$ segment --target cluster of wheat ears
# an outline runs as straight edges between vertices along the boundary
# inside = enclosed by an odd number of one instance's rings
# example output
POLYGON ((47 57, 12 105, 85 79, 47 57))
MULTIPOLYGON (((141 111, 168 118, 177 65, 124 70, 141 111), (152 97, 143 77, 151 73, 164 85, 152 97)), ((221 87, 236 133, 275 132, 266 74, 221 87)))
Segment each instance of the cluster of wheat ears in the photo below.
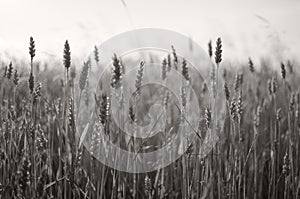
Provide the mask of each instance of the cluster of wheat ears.
MULTIPOLYGON (((161 61, 161 79, 167 79, 170 70, 179 70, 187 82, 192 84, 203 95, 212 89, 214 99, 220 94, 216 88, 221 86, 226 108, 226 114, 224 126, 216 132, 220 138, 212 150, 205 156, 196 155, 200 142, 193 142, 182 156, 171 164, 156 171, 145 173, 129 173, 118 171, 103 164, 93 157, 93 153, 102 142, 100 133, 113 140, 119 145, 129 151, 135 149, 137 144, 146 151, 148 142, 132 138, 128 144, 120 128, 110 119, 110 95, 100 90, 105 87, 116 89, 122 88, 122 76, 124 72, 124 65, 117 55, 113 56, 112 64, 113 68, 109 85, 100 85, 98 95, 91 88, 97 84, 97 72, 92 72, 91 62, 96 63, 96 70, 100 70, 101 58, 98 48, 95 47, 93 56, 84 63, 78 78, 75 68, 71 62, 71 52, 69 42, 65 42, 63 54, 63 66, 58 69, 56 64, 49 68, 40 69, 40 63, 35 61, 36 50, 34 40, 30 37, 30 71, 28 76, 28 67, 23 63, 2 63, 0 87, 0 198, 162 198, 282 198, 289 199, 300 198, 300 100, 299 87, 300 79, 295 66, 291 61, 283 62, 272 68, 266 61, 255 65, 251 59, 240 67, 232 67, 222 63, 222 41, 218 37, 214 53, 211 41, 208 45, 208 55, 214 63, 211 69, 212 84, 196 82, 189 70, 186 60, 177 55, 174 47, 169 55, 161 61), (91 147, 88 151, 79 136, 85 127, 79 121, 79 115, 84 113, 86 108, 91 106, 98 118, 91 128, 103 129, 89 136, 91 147), (64 75, 58 74, 64 71, 64 75)), ((195 132, 198 136, 206 134, 215 124, 213 104, 218 102, 212 98, 212 104, 203 111, 204 120, 199 122, 202 128, 195 132)), ((137 75, 135 85, 136 90, 135 95, 140 95, 144 72, 144 62, 141 61, 137 75)), ((137 123, 140 117, 133 103, 129 108, 129 116, 131 123, 137 123)), ((172 134, 170 129, 174 129, 179 122, 170 115, 168 129, 161 130, 165 134, 172 134)), ((181 94, 181 102, 183 109, 189 102, 189 98, 183 86, 181 94)), ((170 96, 167 92, 162 102, 164 107, 170 106, 169 100, 170 96)))

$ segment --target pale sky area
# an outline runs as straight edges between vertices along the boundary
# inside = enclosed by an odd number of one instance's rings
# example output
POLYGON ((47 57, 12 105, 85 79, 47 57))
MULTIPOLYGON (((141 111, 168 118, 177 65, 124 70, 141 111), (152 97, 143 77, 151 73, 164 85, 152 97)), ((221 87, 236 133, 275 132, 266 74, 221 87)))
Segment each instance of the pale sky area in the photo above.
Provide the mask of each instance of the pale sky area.
POLYGON ((15 56, 29 58, 28 49, 29 37, 33 36, 36 42, 37 59, 46 59, 54 56, 58 58, 62 57, 63 46, 66 39, 69 40, 73 57, 80 59, 84 58, 92 51, 94 44, 99 44, 114 35, 136 28, 152 27, 169 29, 189 36, 198 43, 206 50, 207 43, 210 39, 214 40, 220 36, 224 42, 224 59, 233 60, 244 60, 250 56, 256 59, 263 56, 270 56, 279 60, 300 56, 300 28, 299 24, 300 14, 300 0, 251 0, 247 1, 239 0, 209 0, 205 1, 197 0, 95 0, 0 0, 0 58, 5 59, 15 56))

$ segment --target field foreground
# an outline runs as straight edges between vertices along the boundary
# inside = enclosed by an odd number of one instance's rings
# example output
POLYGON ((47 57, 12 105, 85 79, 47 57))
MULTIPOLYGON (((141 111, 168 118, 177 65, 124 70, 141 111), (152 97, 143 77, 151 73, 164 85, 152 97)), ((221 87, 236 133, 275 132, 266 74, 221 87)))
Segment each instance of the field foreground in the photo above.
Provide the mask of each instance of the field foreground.
POLYGON ((112 70, 105 81, 98 81, 103 68, 97 47, 91 58, 85 61, 78 73, 71 61, 70 45, 66 41, 62 65, 48 63, 42 66, 35 59, 35 43, 31 37, 29 51, 31 64, 26 65, 18 63, 3 63, 1 67, 0 98, 0 198, 221 198, 300 198, 300 77, 297 65, 288 60, 271 67, 265 60, 254 64, 250 58, 240 66, 228 66, 222 62, 221 40, 217 41, 216 52, 212 52, 211 44, 207 54, 214 63, 209 70, 210 82, 206 82, 195 75, 182 57, 177 57, 175 49, 165 59, 157 61, 162 65, 156 78, 164 80, 170 78, 173 71, 179 71, 183 77, 180 99, 174 100, 163 88, 159 94, 152 94, 156 88, 142 88, 144 80, 151 72, 146 73, 142 60, 130 64, 138 65, 132 84, 136 95, 140 97, 139 103, 131 103, 129 107, 125 107, 118 101, 121 108, 126 108, 127 114, 123 115, 128 125, 139 124, 147 124, 147 118, 141 113, 151 111, 150 104, 147 100, 150 96, 157 96, 166 111, 166 124, 163 129, 158 129, 158 135, 143 139, 123 134, 121 127, 112 119, 111 92, 122 88, 122 77, 126 74, 125 70, 130 62, 124 62, 116 55, 112 55, 112 70), (214 132, 219 138, 217 143, 205 156, 198 153, 203 143, 200 139, 190 141, 187 149, 181 157, 164 168, 145 173, 136 173, 122 172, 109 167, 97 160, 99 146, 105 146, 104 136, 120 148, 137 153, 153 151, 166 145, 176 136, 177 130, 193 107, 188 107, 192 100, 183 88, 189 84, 195 91, 202 108, 199 115, 192 115, 198 126, 194 133, 201 138, 214 132), (218 103, 224 103, 224 126, 219 126, 214 107, 218 103), (81 138, 84 131, 90 132, 83 142, 81 138), (93 122, 86 128, 86 123, 92 118, 93 122), (216 97, 222 96, 221 102, 216 97))

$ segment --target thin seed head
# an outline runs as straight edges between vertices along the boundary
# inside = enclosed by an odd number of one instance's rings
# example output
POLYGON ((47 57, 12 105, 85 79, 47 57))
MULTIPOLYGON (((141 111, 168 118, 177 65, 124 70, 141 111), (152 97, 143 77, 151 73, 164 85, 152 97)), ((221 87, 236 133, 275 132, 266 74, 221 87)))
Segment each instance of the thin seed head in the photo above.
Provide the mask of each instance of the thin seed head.
POLYGON ((73 107, 73 100, 71 97, 69 100, 68 116, 68 118, 69 126, 72 127, 74 126, 75 122, 74 112, 73 107))
POLYGON ((234 90, 237 92, 239 88, 239 76, 237 73, 235 77, 234 90))
POLYGON ((218 38, 216 42, 216 46, 215 57, 215 61, 217 65, 221 63, 222 59, 222 43, 221 38, 218 38))
POLYGON ((136 92, 137 96, 138 94, 139 96, 141 91, 140 91, 142 84, 143 75, 144 67, 144 62, 142 61, 141 60, 140 65, 137 76, 136 83, 135 81, 136 92))
POLYGON ((276 112, 276 120, 279 121, 280 121, 282 117, 281 113, 281 109, 279 108, 276 112))
POLYGON ((42 85, 40 82, 35 89, 33 93, 33 102, 36 102, 39 97, 41 96, 41 91, 42 85))
POLYGON ((290 99, 289 109, 290 111, 294 111, 295 109, 295 97, 296 99, 295 93, 292 93, 290 99))
POLYGON ((12 63, 11 61, 8 67, 7 74, 6 75, 8 79, 12 79, 11 78, 13 74, 13 68, 12 63))
POLYGON ((261 106, 258 106, 256 110, 256 112, 254 116, 254 123, 255 127, 258 127, 260 125, 261 121, 261 115, 262 109, 261 111, 261 106))
POLYGON ((243 112, 243 105, 242 96, 242 92, 240 92, 237 103, 237 112, 240 117, 242 116, 243 112))
POLYGON ((244 77, 243 73, 240 73, 239 76, 239 82, 240 86, 242 86, 244 78, 244 77))
POLYGON ((172 52, 175 64, 176 63, 178 62, 178 58, 176 52, 176 51, 173 45, 170 47, 172 48, 172 52))
POLYGON ((285 176, 288 176, 290 172, 290 161, 288 153, 286 153, 284 157, 283 163, 282 172, 285 176))
POLYGON ((251 73, 254 73, 255 71, 253 62, 250 57, 248 62, 249 66, 249 69, 251 73))
POLYGON ((135 110, 134 109, 132 105, 130 105, 129 108, 129 115, 130 123, 134 123, 136 120, 135 110))
POLYGON ((230 113, 233 120, 237 117, 237 107, 236 103, 234 99, 232 99, 230 105, 230 113))
POLYGON ((239 74, 237 74, 235 78, 235 86, 234 87, 236 92, 240 89, 243 83, 243 74, 241 73, 239 74))
POLYGON ((80 166, 81 165, 83 152, 83 147, 80 147, 80 149, 79 147, 77 151, 75 164, 77 166, 80 166))
POLYGON ((84 97, 83 95, 85 104, 87 107, 89 105, 90 97, 90 95, 89 82, 87 79, 86 85, 84 91, 84 97))
POLYGON ((188 81, 190 81, 189 73, 188 69, 187 62, 184 58, 183 60, 182 65, 182 74, 184 78, 188 81))
POLYGON ((64 47, 64 52, 63 61, 64 65, 67 70, 67 73, 71 65, 71 55, 70 46, 68 40, 66 40, 64 47))
POLYGON ((277 88, 277 81, 275 77, 273 77, 272 80, 272 93, 275 94, 276 94, 277 88))
POLYGON ((32 61, 35 56, 35 51, 36 53, 35 47, 35 43, 32 36, 31 38, 30 36, 29 48, 29 52, 31 59, 31 63, 32 61))
POLYGON ((169 91, 166 91, 165 94, 163 101, 163 105, 166 109, 168 106, 170 94, 169 91))
POLYGON ((122 70, 122 65, 121 67, 120 61, 115 53, 112 59, 113 59, 113 67, 111 83, 112 88, 113 88, 117 89, 121 87, 122 70))
POLYGON ((99 52, 97 47, 95 44, 94 51, 94 58, 97 64, 98 63, 99 63, 100 60, 99 56, 99 52))
POLYGON ((177 63, 178 65, 178 58, 176 52, 176 51, 173 45, 171 46, 172 50, 173 58, 174 62, 174 66, 175 70, 178 70, 177 63))
POLYGON ((207 127, 208 129, 210 127, 212 116, 211 115, 211 111, 207 106, 205 110, 205 115, 204 116, 207 127))
POLYGON ((100 108, 100 114, 99 116, 101 124, 104 126, 107 121, 110 107, 109 98, 104 92, 101 97, 100 108))
POLYGON ((185 87, 181 87, 181 98, 182 106, 185 107, 186 107, 187 101, 187 96, 185 87))
POLYGON ((208 53, 210 57, 210 59, 213 55, 212 47, 212 43, 211 39, 208 43, 208 53))
POLYGON ((17 87, 19 80, 19 76, 17 70, 15 69, 13 83, 14 81, 14 83, 17 87))
POLYGON ((167 59, 167 69, 169 73, 171 69, 171 56, 172 55, 168 54, 167 59))
POLYGON ((45 151, 47 147, 47 143, 48 141, 42 128, 39 124, 38 127, 36 135, 37 135, 36 140, 36 147, 39 152, 41 152, 45 151))
POLYGON ((85 62, 83 65, 79 79, 79 87, 82 92, 85 89, 88 78, 89 66, 89 62, 85 62))
POLYGON ((287 78, 286 77, 286 71, 284 63, 281 63, 281 74, 283 79, 287 78))
POLYGON ((167 76, 167 62, 165 58, 162 63, 162 80, 165 80, 167 76))
POLYGON ((230 98, 230 92, 227 84, 225 81, 224 88, 226 99, 228 102, 230 98))
POLYGON ((268 83, 268 87, 269 95, 272 95, 273 93, 272 86, 272 82, 269 78, 268 83))
POLYGON ((147 194, 151 194, 152 190, 152 182, 148 175, 147 174, 144 180, 144 183, 145 191, 147 194))
POLYGON ((109 116, 110 106, 110 99, 108 96, 106 99, 107 103, 106 104, 106 115, 107 121, 108 119, 110 115, 109 116))

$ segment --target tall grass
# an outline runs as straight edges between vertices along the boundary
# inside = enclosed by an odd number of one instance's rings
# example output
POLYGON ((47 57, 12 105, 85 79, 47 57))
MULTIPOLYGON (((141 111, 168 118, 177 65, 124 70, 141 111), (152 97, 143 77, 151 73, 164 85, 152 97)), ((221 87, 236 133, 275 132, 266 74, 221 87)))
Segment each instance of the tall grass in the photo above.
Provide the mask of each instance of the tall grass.
MULTIPOLYGON (((115 144, 129 151, 146 152, 151 148, 151 142, 158 143, 150 138, 145 141, 134 137, 127 139, 113 121, 110 114, 111 96, 104 88, 109 87, 122 92, 123 64, 117 55, 112 56, 113 70, 110 85, 100 85, 100 96, 91 97, 95 91, 91 90, 98 82, 96 72, 91 72, 91 60, 85 61, 78 78, 71 62, 71 49, 68 41, 65 42, 63 58, 60 70, 57 65, 50 69, 35 73, 35 42, 31 36, 29 48, 30 60, 25 70, 30 70, 29 75, 24 75, 21 68, 17 68, 17 63, 10 63, 1 69, 2 77, 0 83, 0 198, 153 198, 283 198, 287 199, 300 198, 300 99, 299 88, 300 78, 297 67, 290 62, 282 62, 272 68, 264 63, 254 63, 252 59, 246 60, 243 66, 231 68, 222 62, 222 42, 220 38, 216 41, 216 49, 213 54, 212 42, 208 44, 208 54, 215 63, 211 72, 212 88, 214 92, 212 103, 206 106, 203 116, 199 115, 199 128, 195 132, 199 138, 206 135, 209 129, 215 128, 220 138, 213 150, 205 157, 199 155, 200 140, 193 141, 183 156, 168 166, 152 172, 132 174, 114 170, 97 161, 94 157, 100 145, 104 143, 101 137, 106 136, 115 144), (223 88, 226 105, 226 117, 224 125, 220 130, 216 119, 217 111, 218 88, 223 88), (91 128, 80 123, 78 116, 94 103, 93 109, 97 118, 95 124, 90 123, 91 128), (92 148, 87 150, 80 139, 80 134, 86 128, 98 129, 91 137, 92 148), (224 77, 225 84, 222 86, 219 78, 221 69, 227 71, 224 77), (64 76, 59 75, 57 71, 65 71, 64 76)), ((167 82, 170 70, 181 70, 184 80, 181 84, 180 121, 176 120, 177 109, 171 109, 172 93, 163 92, 162 105, 167 111, 166 127, 161 131, 165 138, 161 138, 160 146, 166 145, 173 136, 173 132, 189 113, 187 108, 190 102, 188 85, 192 85, 203 96, 207 95, 208 85, 204 82, 198 82, 188 68, 187 61, 176 54, 175 46, 171 46, 171 53, 161 60, 162 66, 160 78, 167 82)), ((144 75, 144 62, 141 60, 135 83, 135 101, 130 104, 128 118, 131 125, 143 122, 138 107, 138 100, 144 100, 141 90, 144 75)), ((101 68, 101 59, 98 48, 94 47, 94 58, 98 68, 101 68)), ((122 94, 119 100, 120 110, 124 111, 122 104, 122 94)))

